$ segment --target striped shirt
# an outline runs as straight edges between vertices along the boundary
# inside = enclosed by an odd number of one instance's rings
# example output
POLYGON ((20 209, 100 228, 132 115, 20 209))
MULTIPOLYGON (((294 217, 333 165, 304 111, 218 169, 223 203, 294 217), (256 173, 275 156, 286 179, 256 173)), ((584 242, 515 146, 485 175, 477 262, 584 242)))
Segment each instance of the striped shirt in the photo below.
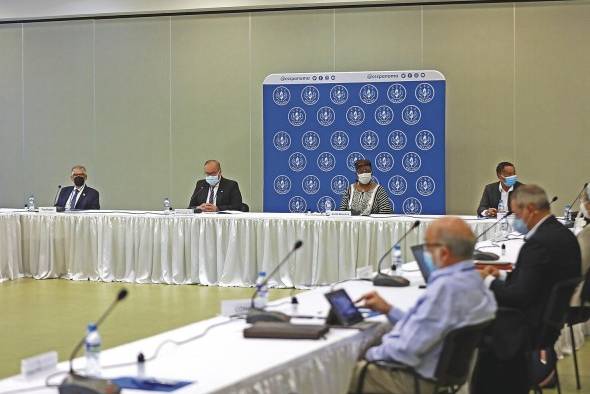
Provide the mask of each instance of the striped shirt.
POLYGON ((351 188, 347 188, 346 192, 343 194, 340 206, 340 211, 352 210, 367 214, 366 212, 370 212, 371 214, 393 214, 393 209, 389 197, 385 189, 381 185, 377 185, 377 188, 368 192, 360 192, 353 187, 352 201, 351 208, 349 208, 351 196, 350 193, 351 188), (375 194, 372 205, 369 211, 366 205, 370 198, 369 196, 373 191, 375 194))

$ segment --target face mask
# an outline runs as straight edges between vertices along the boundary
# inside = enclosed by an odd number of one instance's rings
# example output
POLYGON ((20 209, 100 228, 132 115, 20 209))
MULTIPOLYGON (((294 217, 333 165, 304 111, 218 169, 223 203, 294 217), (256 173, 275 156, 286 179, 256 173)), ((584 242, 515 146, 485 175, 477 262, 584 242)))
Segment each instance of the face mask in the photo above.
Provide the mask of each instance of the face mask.
POLYGON ((515 218, 512 225, 514 230, 524 235, 525 235, 530 231, 525 223, 521 218, 515 217, 515 218))
POLYGON ((360 183, 365 185, 371 182, 372 177, 372 173, 361 173, 363 174, 358 174, 358 179, 360 183))
POLYGON ((512 175, 514 176, 505 177, 504 179, 504 183, 509 187, 511 187, 516 183, 517 179, 517 175, 512 175))
POLYGON ((73 180, 74 183, 76 187, 80 187, 84 185, 85 181, 84 177, 80 176, 76 176, 73 180))
POLYGON ((587 209, 585 204, 582 202, 580 202, 580 211, 585 218, 590 219, 590 215, 587 209))
POLYGON ((206 176, 206 181, 209 185, 214 186, 219 182, 219 177, 216 175, 210 175, 206 176))
POLYGON ((425 264, 428 268, 430 272, 431 273, 437 269, 437 267, 435 263, 434 262, 432 254, 428 251, 425 250, 423 253, 424 262, 425 264))

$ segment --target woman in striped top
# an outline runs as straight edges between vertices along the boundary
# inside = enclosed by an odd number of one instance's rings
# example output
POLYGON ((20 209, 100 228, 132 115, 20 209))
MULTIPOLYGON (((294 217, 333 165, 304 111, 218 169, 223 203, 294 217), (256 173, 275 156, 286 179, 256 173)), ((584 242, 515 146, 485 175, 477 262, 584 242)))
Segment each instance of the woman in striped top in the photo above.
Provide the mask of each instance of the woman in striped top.
POLYGON ((393 214, 393 209, 388 194, 382 186, 372 181, 372 169, 370 160, 356 160, 355 166, 358 182, 353 183, 343 195, 339 210, 349 210, 353 212, 358 212, 362 215, 379 214, 393 214))

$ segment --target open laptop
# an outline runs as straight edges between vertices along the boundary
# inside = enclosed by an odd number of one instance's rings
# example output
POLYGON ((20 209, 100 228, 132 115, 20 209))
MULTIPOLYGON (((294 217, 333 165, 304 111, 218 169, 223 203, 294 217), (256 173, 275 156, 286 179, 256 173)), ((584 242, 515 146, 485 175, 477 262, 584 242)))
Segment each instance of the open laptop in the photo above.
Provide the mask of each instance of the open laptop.
POLYGON ((413 254, 416 262, 424 279, 425 284, 427 284, 430 276, 432 272, 431 268, 425 263, 424 256, 424 245, 415 245, 410 248, 413 254))

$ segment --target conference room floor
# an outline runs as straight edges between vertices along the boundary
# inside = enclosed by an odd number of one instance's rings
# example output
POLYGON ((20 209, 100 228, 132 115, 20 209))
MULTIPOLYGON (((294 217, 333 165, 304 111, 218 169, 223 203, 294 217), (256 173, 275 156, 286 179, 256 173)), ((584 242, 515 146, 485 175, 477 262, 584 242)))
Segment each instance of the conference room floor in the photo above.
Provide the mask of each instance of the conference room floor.
MULTIPOLYGON (((113 313, 100 330, 104 347, 108 348, 201 320, 211 318, 219 313, 221 300, 249 298, 253 289, 189 285, 180 286, 90 282, 84 281, 19 279, 0 283, 0 379, 19 373, 21 358, 56 349, 61 360, 66 359, 75 343, 84 332, 86 323, 96 319, 110 303, 120 288, 125 287, 129 290, 129 297, 113 313)), ((559 370, 562 383, 563 393, 590 393, 590 344, 586 344, 579 351, 580 371, 582 375, 582 391, 576 390, 571 356, 559 362, 559 370)), ((289 296, 293 291, 286 289, 270 290, 270 298, 274 299, 289 296)), ((557 390, 545 390, 548 394, 557 390)))

